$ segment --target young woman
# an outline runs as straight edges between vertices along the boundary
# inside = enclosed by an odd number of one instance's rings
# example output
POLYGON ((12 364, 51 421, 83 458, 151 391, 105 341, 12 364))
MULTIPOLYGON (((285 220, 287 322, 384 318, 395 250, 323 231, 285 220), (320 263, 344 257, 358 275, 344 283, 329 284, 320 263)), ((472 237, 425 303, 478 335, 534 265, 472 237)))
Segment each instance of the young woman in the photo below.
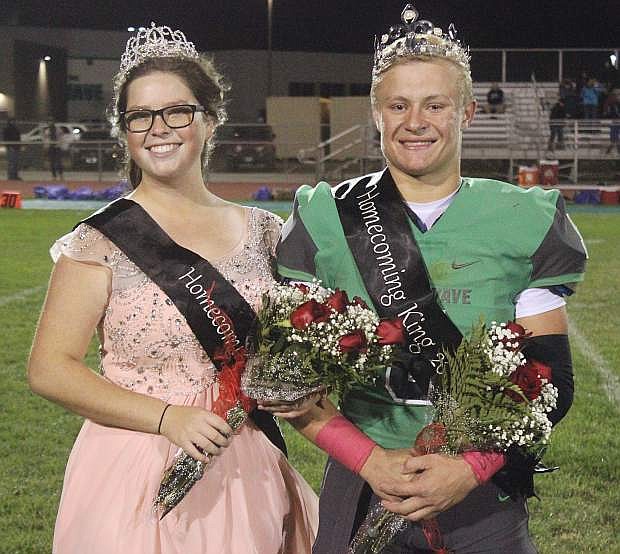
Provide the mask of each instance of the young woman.
POLYGON ((128 172, 133 191, 81 223, 52 247, 55 264, 29 362, 29 379, 33 391, 87 418, 68 461, 54 537, 54 554, 249 553, 310 553, 317 522, 317 497, 274 444, 281 441, 274 423, 262 412, 254 412, 236 434, 226 420, 226 409, 237 406, 238 381, 230 379, 250 324, 263 292, 274 283, 272 272, 274 250, 281 222, 275 215, 226 202, 210 192, 202 177, 214 128, 225 119, 222 78, 180 32, 153 25, 129 40, 115 83, 114 121, 127 148, 128 172), (214 457, 204 476, 162 521, 153 506, 162 476, 180 448, 201 462, 214 457), (95 329, 101 344, 101 373, 90 371, 83 360, 95 329))

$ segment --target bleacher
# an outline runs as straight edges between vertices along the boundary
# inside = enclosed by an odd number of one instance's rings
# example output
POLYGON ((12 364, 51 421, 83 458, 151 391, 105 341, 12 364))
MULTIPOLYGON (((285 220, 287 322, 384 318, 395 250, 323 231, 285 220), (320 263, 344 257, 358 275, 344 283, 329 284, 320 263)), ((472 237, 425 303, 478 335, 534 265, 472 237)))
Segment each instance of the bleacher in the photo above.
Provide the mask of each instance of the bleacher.
MULTIPOLYGON (((474 94, 479 105, 472 125, 463 131, 462 158, 466 160, 495 160, 508 162, 507 172, 509 180, 514 178, 515 172, 520 165, 534 165, 545 159, 556 159, 560 161, 560 169, 574 182, 578 181, 580 160, 611 161, 619 159, 616 150, 608 152, 611 119, 592 120, 562 119, 564 126, 564 148, 548 149, 550 131, 549 126, 549 113, 558 96, 558 83, 501 83, 505 99, 505 113, 485 114, 486 96, 492 83, 474 83, 474 94)), ((297 157, 302 164, 315 164, 317 179, 326 174, 340 179, 354 167, 363 172, 381 168, 384 162, 373 124, 367 123, 356 125, 321 143, 314 148, 300 150, 297 157), (368 143, 361 157, 358 151, 364 142, 368 143), (333 170, 326 170, 325 164, 334 164, 333 170)))
POLYGON ((580 159, 601 159, 612 158, 616 153, 606 153, 609 142, 609 120, 572 120, 568 119, 564 121, 564 148, 551 152, 547 149, 549 136, 549 109, 557 99, 558 89, 557 83, 504 83, 500 85, 504 93, 506 110, 503 114, 484 114, 487 93, 492 83, 474 83, 474 93, 478 103, 478 109, 472 126, 464 131, 463 148, 463 158, 468 159, 539 159, 550 155, 559 159, 574 159, 576 149, 580 159))

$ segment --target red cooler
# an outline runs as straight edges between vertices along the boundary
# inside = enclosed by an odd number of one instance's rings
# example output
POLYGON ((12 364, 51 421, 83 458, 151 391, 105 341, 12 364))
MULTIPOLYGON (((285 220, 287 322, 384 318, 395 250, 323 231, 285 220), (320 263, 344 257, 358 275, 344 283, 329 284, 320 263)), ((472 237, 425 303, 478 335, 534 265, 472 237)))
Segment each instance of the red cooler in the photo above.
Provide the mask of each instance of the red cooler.
POLYGON ((544 186, 557 186, 559 182, 559 160, 541 160, 540 162, 541 184, 544 186))
POLYGON ((539 170, 537 166, 520 166, 518 174, 518 182, 520 186, 526 187, 530 187, 539 184, 540 180, 540 175, 539 170))
POLYGON ((601 188, 601 197, 600 195, 601 204, 611 205, 615 205, 619 203, 619 191, 607 191, 603 188, 601 188))

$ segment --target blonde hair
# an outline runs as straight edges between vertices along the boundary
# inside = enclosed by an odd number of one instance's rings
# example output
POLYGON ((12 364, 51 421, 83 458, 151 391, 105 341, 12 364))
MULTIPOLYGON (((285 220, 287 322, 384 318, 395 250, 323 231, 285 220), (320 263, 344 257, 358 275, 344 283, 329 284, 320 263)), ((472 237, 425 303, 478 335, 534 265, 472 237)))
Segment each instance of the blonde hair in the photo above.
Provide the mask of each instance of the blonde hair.
POLYGON ((398 65, 402 65, 410 62, 417 61, 427 63, 441 60, 450 64, 457 69, 459 76, 457 80, 457 89, 459 93, 461 101, 461 107, 464 107, 474 100, 473 84, 469 67, 462 64, 448 57, 429 54, 413 54, 413 53, 395 57, 391 63, 386 65, 379 71, 373 74, 370 95, 373 108, 376 104, 376 92, 378 87, 389 70, 398 65))

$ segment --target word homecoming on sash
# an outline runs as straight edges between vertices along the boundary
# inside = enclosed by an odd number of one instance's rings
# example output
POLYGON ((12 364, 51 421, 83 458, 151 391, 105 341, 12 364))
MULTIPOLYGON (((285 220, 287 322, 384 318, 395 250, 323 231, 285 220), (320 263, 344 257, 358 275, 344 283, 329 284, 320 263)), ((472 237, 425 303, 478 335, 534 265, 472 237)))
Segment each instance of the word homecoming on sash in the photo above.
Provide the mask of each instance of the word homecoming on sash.
MULTIPOLYGON (((394 301, 406 301, 407 299, 400 274, 405 272, 405 269, 397 270, 384 228, 380 223, 380 217, 373 199, 380 195, 376 190, 379 184, 368 182, 365 186, 367 191, 356 196, 359 209, 368 234, 376 263, 379 268, 386 287, 386 293, 380 296, 381 305, 388 307, 392 305, 394 301)), ((425 318, 418 304, 414 302, 411 306, 400 312, 397 316, 403 319, 403 324, 410 339, 408 349, 412 354, 419 354, 421 349, 436 346, 436 342, 429 336, 423 326, 425 318)), ((437 358, 429 360, 434 367, 440 367, 444 356, 439 352, 437 358)))
POLYGON ((380 220, 373 198, 377 197, 380 193, 372 194, 377 187, 376 183, 368 183, 365 188, 369 189, 371 185, 373 189, 355 197, 361 199, 358 203, 359 208, 370 239, 377 264, 380 269, 382 276, 387 288, 387 294, 381 295, 380 300, 381 304, 387 307, 391 306, 394 300, 405 300, 405 294, 399 273, 405 272, 405 269, 397 270, 386 236, 383 232, 384 228, 379 224, 380 220))
POLYGON ((215 280, 208 289, 198 282, 203 277, 202 275, 194 276, 196 271, 194 267, 190 267, 189 271, 177 279, 182 281, 186 279, 185 287, 199 304, 209 320, 216 330, 217 334, 221 336, 224 344, 235 349, 239 348, 240 344, 232 324, 228 315, 217 306, 211 296, 216 284, 215 280))

